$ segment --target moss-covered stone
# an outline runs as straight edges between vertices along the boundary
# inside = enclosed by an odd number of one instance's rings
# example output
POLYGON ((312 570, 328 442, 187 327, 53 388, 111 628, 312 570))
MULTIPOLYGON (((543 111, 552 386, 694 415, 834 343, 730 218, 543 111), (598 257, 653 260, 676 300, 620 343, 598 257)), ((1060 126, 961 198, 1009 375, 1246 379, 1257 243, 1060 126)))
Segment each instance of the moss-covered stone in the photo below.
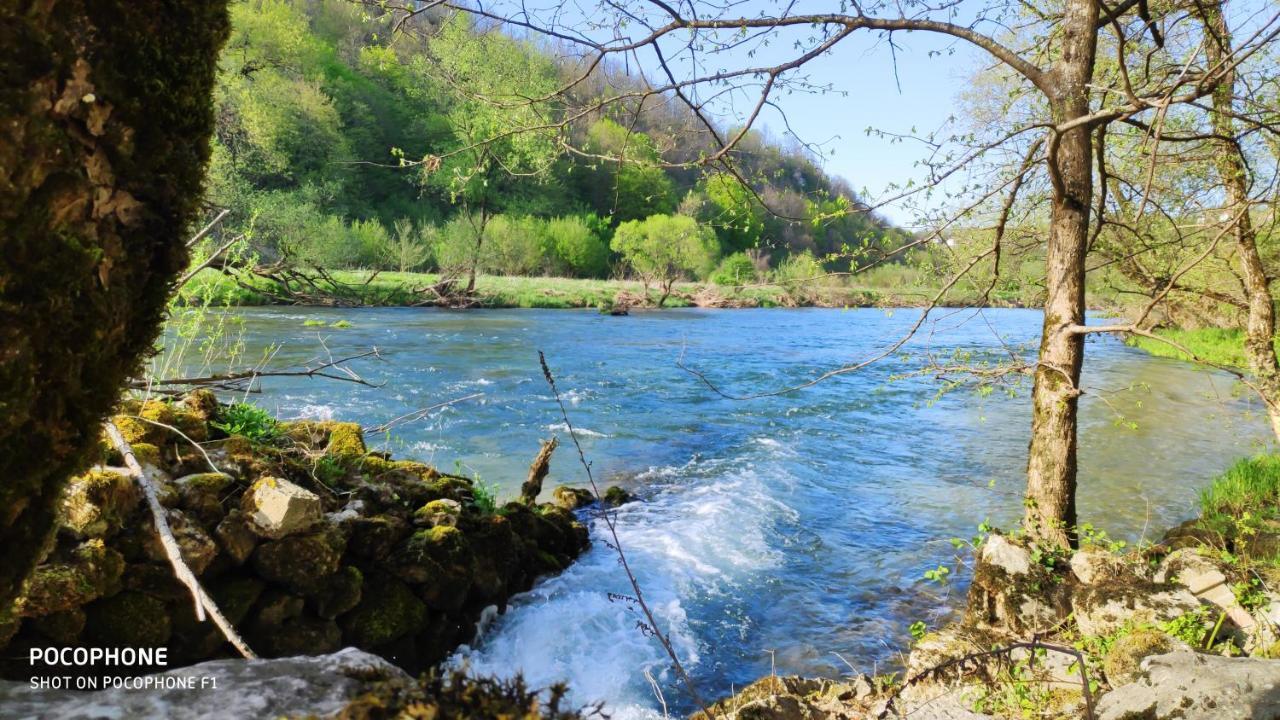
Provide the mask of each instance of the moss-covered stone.
POLYGON ((402 582, 394 578, 381 575, 375 578, 366 578, 365 591, 359 605, 340 620, 345 640, 361 648, 372 649, 380 647, 406 636, 419 632, 425 627, 428 617, 427 606, 402 582))
POLYGON ((166 645, 171 635, 170 617, 163 601, 146 594, 135 591, 124 591, 111 597, 96 601, 85 608, 87 618, 85 636, 90 642, 109 647, 158 647, 166 645))
POLYGON ((184 406, 174 407, 174 419, 173 426, 191 441, 198 443, 207 441, 209 437, 209 426, 206 417, 184 406))
POLYGON ((154 424, 157 431, 151 435, 153 443, 158 444, 165 443, 167 430, 159 425, 175 426, 176 420, 176 414, 170 403, 162 400, 148 400, 142 405, 137 414, 141 418, 154 424))
POLYGON ((311 595, 319 592, 331 576, 338 571, 347 541, 337 529, 325 524, 319 531, 304 535, 292 535, 282 539, 263 543, 253 555, 254 568, 260 576, 271 582, 278 583, 301 595, 311 595))
POLYGON ((242 565, 252 554, 258 543, 258 537, 251 529, 247 519, 240 509, 233 508, 216 527, 215 534, 218 542, 224 553, 234 565, 242 565))
POLYGON ((369 517, 360 517, 347 524, 350 529, 349 551, 356 557, 369 562, 379 562, 386 559, 397 545, 408 535, 411 529, 407 521, 397 516, 389 514, 380 514, 369 517))
POLYGON ((226 513, 224 503, 231 495, 236 486, 234 479, 225 473, 206 472, 184 476, 172 482, 179 495, 180 507, 207 527, 215 527, 222 519, 226 513))
POLYGON ((474 554, 463 532, 456 527, 439 526, 414 532, 397 555, 395 566, 398 576, 412 584, 421 585, 420 594, 430 607, 446 611, 460 610, 468 597, 474 577, 474 554))
POLYGON ((147 442, 141 442, 132 444, 131 449, 135 457, 141 465, 145 466, 160 467, 162 464, 162 457, 160 447, 155 444, 147 442))
POLYGON ((1109 682, 1113 687, 1130 682, 1136 679, 1139 673, 1141 661, 1149 656, 1171 652, 1177 647, 1178 643, 1164 633, 1154 629, 1141 628, 1120 636, 1115 641, 1104 659, 1103 668, 1109 682))
POLYGON ((341 459, 353 459, 360 458, 366 455, 368 451, 364 441, 362 428, 356 423, 333 422, 329 428, 329 438, 325 450, 328 455, 341 459))
POLYGON ((215 419, 218 415, 220 405, 216 395, 209 389, 201 388, 188 393, 183 399, 183 408, 188 412, 206 422, 215 419))
POLYGON ((85 627, 86 621, 86 613, 79 607, 32 619, 32 628, 41 635, 54 643, 65 646, 73 646, 77 643, 85 627))
POLYGON ((76 534, 91 537, 103 537, 113 534, 120 529, 126 517, 137 508, 142 493, 132 478, 116 471, 103 469, 95 469, 73 479, 68 487, 62 503, 62 524, 76 534))
POLYGON ((619 486, 612 486, 605 491, 602 498, 603 503, 610 507, 617 507, 635 500, 635 496, 630 492, 619 486))
POLYGON ((363 575, 359 569, 353 566, 345 566, 326 580, 323 587, 311 599, 312 606, 316 614, 322 618, 335 618, 351 610, 358 605, 362 597, 363 575))
POLYGON ((591 491, 581 488, 575 488, 567 486, 557 486, 553 492, 553 502, 558 506, 571 511, 590 505, 595 499, 591 491))
POLYGON ((49 563, 39 566, 31 578, 24 596, 19 600, 16 608, 19 616, 36 617, 73 609, 118 590, 125 565, 123 557, 116 550, 106 547, 101 540, 90 540, 75 548, 66 560, 49 563))
POLYGON ((414 514, 414 525, 429 527, 440 526, 457 526, 459 516, 462 514, 462 507, 459 502, 449 499, 437 499, 422 505, 414 514))

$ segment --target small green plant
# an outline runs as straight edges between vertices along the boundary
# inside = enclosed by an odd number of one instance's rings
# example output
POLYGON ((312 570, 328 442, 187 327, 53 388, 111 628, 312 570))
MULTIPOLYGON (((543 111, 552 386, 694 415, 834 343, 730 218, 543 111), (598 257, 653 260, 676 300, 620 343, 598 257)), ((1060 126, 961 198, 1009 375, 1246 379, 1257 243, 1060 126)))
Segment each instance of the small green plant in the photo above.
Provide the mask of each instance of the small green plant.
POLYGON ((327 486, 335 484, 344 477, 345 473, 344 469, 338 460, 328 455, 323 455, 315 459, 312 476, 318 481, 327 486))
POLYGON ((209 424, 229 435, 240 435, 256 442, 267 442, 279 436, 279 429, 276 419, 265 410, 250 403, 239 402, 223 407, 217 419, 209 424))
POLYGON ((949 581, 950 569, 940 564, 937 568, 925 571, 924 578, 929 581, 944 584, 949 581))
POLYGON ((918 642, 927 634, 928 630, 927 625, 922 621, 915 621, 908 628, 908 630, 913 639, 918 642))
POLYGON ((1077 533, 1082 546, 1099 548, 1113 554, 1119 553, 1127 547, 1128 543, 1122 540, 1112 540, 1107 534, 1105 530, 1098 529, 1089 523, 1084 523, 1077 526, 1077 533))
POLYGON ((340 329, 344 329, 352 327, 352 323, 346 320, 339 320, 329 325, 330 328, 340 329))
POLYGON ((471 480, 471 506, 482 515, 492 515, 498 512, 498 483, 489 484, 477 477, 471 480))
POLYGON ((322 327, 326 325, 325 320, 315 319, 308 319, 303 322, 303 327, 322 327))
POLYGON ((1233 592, 1239 604, 1248 611, 1260 608, 1267 604, 1268 596, 1261 580, 1255 576, 1248 580, 1235 583, 1232 587, 1233 592))
POLYGON ((1185 613, 1169 621, 1160 624, 1160 629, 1167 634, 1184 642, 1193 647, 1199 647, 1208 640, 1213 627, 1210 623, 1207 608, 1201 607, 1185 613))

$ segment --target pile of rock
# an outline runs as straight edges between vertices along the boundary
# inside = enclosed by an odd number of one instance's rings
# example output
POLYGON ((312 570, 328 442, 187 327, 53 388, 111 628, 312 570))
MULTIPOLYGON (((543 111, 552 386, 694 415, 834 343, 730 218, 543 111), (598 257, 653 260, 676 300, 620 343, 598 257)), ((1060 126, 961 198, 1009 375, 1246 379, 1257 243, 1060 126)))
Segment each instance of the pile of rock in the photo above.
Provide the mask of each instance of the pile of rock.
MULTIPOLYGON (((269 439, 254 441, 219 430, 221 408, 211 393, 201 391, 180 402, 126 402, 114 420, 160 491, 160 499, 185 561, 255 652, 268 657, 328 653, 350 645, 380 654, 413 673, 435 663, 472 636, 481 611, 531 587, 537 577, 564 569, 587 545, 587 530, 571 512, 557 505, 512 503, 496 508, 479 498, 471 481, 414 461, 396 461, 367 449, 358 425, 335 422, 282 422, 270 428, 269 439)), ((105 445, 95 467, 72 481, 66 491, 58 534, 17 604, 0 615, 0 649, 4 657, 25 659, 25 647, 54 645, 168 647, 171 666, 233 653, 211 622, 197 622, 188 590, 175 580, 137 483, 128 475, 118 454, 105 445)), ((3 669, 14 677, 29 670, 23 665, 3 669)))

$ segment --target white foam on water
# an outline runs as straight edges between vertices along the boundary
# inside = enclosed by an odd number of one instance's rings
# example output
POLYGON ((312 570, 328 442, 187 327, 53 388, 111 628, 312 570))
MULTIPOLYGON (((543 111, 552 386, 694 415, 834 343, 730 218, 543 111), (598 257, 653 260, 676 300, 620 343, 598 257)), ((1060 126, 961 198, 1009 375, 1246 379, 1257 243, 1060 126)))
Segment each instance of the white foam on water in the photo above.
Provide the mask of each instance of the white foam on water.
MULTIPOLYGON (((650 672, 670 702, 683 692, 661 645, 637 627, 644 620, 640 608, 626 599, 635 595, 620 565, 602 518, 591 519, 593 543, 590 550, 561 575, 547 580, 514 601, 506 614, 493 620, 473 647, 462 647, 451 662, 478 675, 510 676, 520 672, 534 688, 567 681, 572 704, 606 703, 606 713, 624 720, 662 718, 660 702, 645 675, 650 672)), ((620 543, 663 632, 668 634, 682 663, 693 671, 703 654, 687 614, 696 598, 725 594, 743 577, 775 567, 783 558, 769 543, 769 526, 776 518, 792 516, 793 510, 772 497, 767 483, 756 470, 706 464, 685 466, 674 481, 668 476, 652 498, 620 507, 616 516, 620 543)))
POLYGON ((307 419, 327 421, 335 419, 335 409, 332 405, 314 404, 305 404, 297 411, 297 417, 303 419, 307 419))
MULTIPOLYGON (((607 434, 586 428, 579 427, 575 425, 573 428, 574 433, 580 436, 599 438, 604 438, 611 437, 607 434)), ((569 432, 569 425, 563 422, 549 425, 545 428, 550 431, 569 432)))

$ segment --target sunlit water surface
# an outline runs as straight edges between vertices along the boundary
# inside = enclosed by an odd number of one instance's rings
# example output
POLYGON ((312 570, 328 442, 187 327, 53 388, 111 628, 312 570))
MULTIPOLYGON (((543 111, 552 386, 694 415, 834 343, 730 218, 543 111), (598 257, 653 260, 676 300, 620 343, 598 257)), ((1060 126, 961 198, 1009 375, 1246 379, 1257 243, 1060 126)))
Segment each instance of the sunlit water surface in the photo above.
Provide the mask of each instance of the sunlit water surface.
MULTIPOLYGON (((335 357, 376 346, 385 360, 353 365, 381 388, 302 378, 272 378, 257 401, 287 416, 334 418, 374 425, 418 408, 477 393, 481 395, 369 441, 403 455, 478 474, 512 498, 542 438, 567 430, 538 368, 537 350, 545 351, 596 477, 627 486, 644 499, 617 512, 620 538, 647 597, 703 694, 714 698, 769 672, 834 676, 893 662, 912 620, 940 618, 963 597, 963 576, 948 591, 922 581, 924 570, 955 561, 949 537, 970 537, 981 520, 1007 525, 1017 520, 1029 426, 1028 389, 980 394, 966 388, 939 395, 942 382, 917 372, 929 357, 944 364, 1021 349, 1038 337, 1039 313, 1013 310, 939 312, 903 350, 868 368, 789 395, 745 401, 724 399, 676 364, 680 357, 732 393, 751 393, 801 382, 826 369, 874 355, 895 341, 919 315, 916 310, 679 310, 613 318, 586 311, 501 311, 252 309, 241 311, 249 359, 275 345, 275 366, 323 355, 320 338, 335 357), (351 322, 348 329, 303 327, 306 319, 351 322)), ((1147 356, 1112 339, 1090 339, 1082 406, 1080 496, 1081 518, 1119 538, 1153 537, 1192 513, 1197 490, 1234 458, 1258 450, 1265 429, 1254 404, 1239 396, 1230 377, 1147 356)), ((639 631, 636 609, 610 595, 632 593, 596 519, 593 546, 573 567, 519 598, 455 659, 477 672, 506 675, 520 671, 534 686, 567 680, 575 702, 606 701, 615 717, 660 717, 663 698, 674 714, 691 708, 658 644, 639 631)), ((586 482, 570 445, 561 444, 547 487, 586 482)))

